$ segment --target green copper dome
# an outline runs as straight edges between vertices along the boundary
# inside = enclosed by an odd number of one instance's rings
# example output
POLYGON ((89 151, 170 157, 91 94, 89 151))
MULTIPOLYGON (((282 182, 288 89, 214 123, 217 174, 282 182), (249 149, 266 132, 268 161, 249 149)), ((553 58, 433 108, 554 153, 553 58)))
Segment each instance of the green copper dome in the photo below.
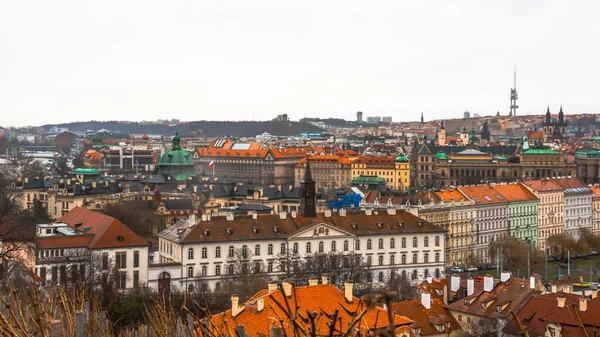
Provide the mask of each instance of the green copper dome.
POLYGON ((173 145, 171 150, 166 153, 160 158, 159 163, 160 172, 171 176, 177 180, 181 181, 186 180, 191 176, 195 176, 194 169, 194 164, 192 155, 188 152, 181 149, 180 142, 180 138, 177 133, 173 138, 173 145))
POLYGON ((445 152, 440 151, 436 153, 436 158, 439 160, 448 160, 447 156, 445 152))
POLYGON ((407 162, 409 161, 407 157, 403 155, 399 156, 394 160, 397 162, 407 162))
POLYGON ((72 174, 79 175, 100 175, 100 173, 98 169, 94 168, 77 168, 72 171, 72 174))

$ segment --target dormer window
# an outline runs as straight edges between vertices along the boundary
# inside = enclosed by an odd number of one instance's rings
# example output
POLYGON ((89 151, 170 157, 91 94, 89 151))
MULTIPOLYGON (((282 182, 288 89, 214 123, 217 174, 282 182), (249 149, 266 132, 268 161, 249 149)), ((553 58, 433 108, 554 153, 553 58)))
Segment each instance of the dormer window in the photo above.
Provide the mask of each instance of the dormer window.
POLYGON ((227 228, 226 230, 227 234, 231 235, 232 233, 232 229, 231 228, 227 228))
POLYGON ((358 225, 357 223, 352 223, 352 227, 353 229, 357 229, 358 225))
POLYGON ((253 231, 256 235, 258 232, 258 227, 253 227, 253 231))
POLYGON ((278 226, 274 226, 273 228, 275 233, 278 233, 279 231, 279 227, 278 226))
POLYGON ((205 236, 209 236, 210 234, 210 233, 209 229, 206 229, 204 230, 205 236))
POLYGON ((379 228, 383 228, 383 223, 382 222, 378 222, 377 225, 379 228))
POLYGON ((124 237, 120 235, 117 235, 116 239, 118 243, 119 242, 124 242, 124 237))

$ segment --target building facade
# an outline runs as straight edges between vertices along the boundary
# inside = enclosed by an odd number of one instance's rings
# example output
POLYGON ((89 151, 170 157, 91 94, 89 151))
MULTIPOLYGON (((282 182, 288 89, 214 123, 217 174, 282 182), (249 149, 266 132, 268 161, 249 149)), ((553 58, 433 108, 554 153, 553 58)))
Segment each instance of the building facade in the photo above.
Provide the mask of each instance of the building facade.
POLYGON ((522 185, 517 183, 512 183, 508 184, 503 184, 495 185, 494 188, 503 199, 508 201, 508 220, 509 234, 524 243, 537 247, 538 237, 538 210, 539 200, 535 195, 522 185))
POLYGON ((387 186, 395 190, 407 190, 410 185, 410 166, 408 158, 404 156, 395 157, 393 156, 381 156, 377 157, 365 156, 361 156, 352 162, 352 179, 362 176, 375 176, 385 180, 387 186))
POLYGON ((555 254, 551 250, 547 242, 548 238, 554 235, 564 235, 564 192, 563 188, 559 186, 552 181, 547 179, 531 180, 523 181, 522 185, 529 189, 539 200, 538 207, 538 249, 545 252, 549 255, 555 254))
POLYGON ((446 260, 448 264, 457 265, 472 264, 476 262, 473 258, 474 239, 476 230, 475 226, 476 210, 474 202, 458 189, 453 189, 449 190, 443 190, 436 193, 444 203, 449 205, 448 216, 444 222, 434 223, 447 231, 446 236, 447 241, 446 260))
MULTIPOLYGON (((351 159, 335 155, 316 155, 310 157, 311 166, 313 179, 316 181, 316 187, 319 188, 340 187, 345 188, 350 187, 352 182, 351 167, 351 159)), ((294 174, 295 180, 294 186, 299 187, 304 176, 304 172, 306 167, 307 158, 302 158, 296 165, 294 174)))
POLYGON ((584 230, 592 230, 592 190, 576 178, 562 178, 550 180, 564 189, 564 233, 577 241, 584 230))

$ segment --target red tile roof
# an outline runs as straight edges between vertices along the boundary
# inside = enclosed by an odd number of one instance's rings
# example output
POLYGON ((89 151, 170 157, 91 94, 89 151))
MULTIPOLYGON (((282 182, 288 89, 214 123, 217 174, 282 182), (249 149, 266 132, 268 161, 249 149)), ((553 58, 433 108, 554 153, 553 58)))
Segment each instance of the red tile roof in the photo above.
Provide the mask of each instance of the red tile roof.
POLYGON ((532 189, 538 192, 542 192, 561 191, 565 189, 552 181, 554 180, 545 179, 542 179, 538 180, 532 180, 524 181, 521 183, 532 189))
POLYGON ((67 224, 72 227, 81 230, 87 227, 91 227, 85 232, 88 234, 93 234, 93 238, 88 245, 88 247, 97 249, 104 248, 110 248, 144 246, 149 246, 149 243, 137 235, 133 231, 116 219, 101 213, 95 212, 78 207, 75 207, 62 217, 60 221, 67 224))
POLYGON ((512 184, 506 184, 494 185, 494 189, 503 197, 509 202, 530 201, 534 201, 538 199, 533 193, 526 188, 520 184, 516 184, 510 183, 512 184))
MULTIPOLYGON (((310 326, 310 322, 307 317, 307 311, 316 313, 316 327, 318 335, 328 334, 329 329, 327 325, 330 316, 338 309, 338 321, 335 325, 335 334, 343 333, 354 317, 367 307, 367 306, 354 296, 352 302, 345 300, 344 291, 332 285, 317 285, 313 286, 297 287, 295 293, 288 297, 290 308, 296 308, 298 315, 296 322, 301 326, 308 330, 310 326)), ((278 316, 284 319, 283 325, 288 337, 294 334, 283 310, 277 305, 275 301, 279 302, 282 306, 286 306, 282 292, 278 290, 274 291, 269 295, 268 290, 262 290, 253 296, 250 300, 243 304, 243 310, 232 318, 232 309, 212 316, 214 324, 213 330, 219 330, 222 335, 227 335, 229 331, 235 331, 236 326, 244 325, 246 334, 250 337, 268 336, 271 326, 280 326, 278 316), (259 300, 264 300, 264 310, 258 311, 257 304, 259 300)), ((380 307, 375 306, 364 315, 363 319, 354 327, 360 330, 362 335, 375 329, 387 327, 389 323, 387 312, 380 307)), ((407 317, 396 314, 394 318, 394 324, 397 328, 403 326, 408 326, 414 322, 407 317)))
POLYGON ((41 237, 36 240, 36 249, 46 249, 69 248, 81 248, 85 247, 89 244, 93 237, 93 235, 76 235, 72 236, 63 236, 45 237, 41 237))
POLYGON ((426 309, 422 304, 421 300, 417 300, 393 303, 391 307, 393 312, 407 317, 415 322, 412 326, 420 328, 420 336, 435 335, 440 334, 439 325, 442 325, 445 332, 461 330, 461 326, 452 315, 445 307, 443 301, 438 298, 433 298, 430 305, 430 309, 426 309))
POLYGON ((474 200, 476 205, 485 205, 505 203, 508 201, 503 198, 499 200, 499 193, 492 186, 488 185, 478 185, 476 186, 460 186, 459 190, 469 197, 469 198, 474 200))

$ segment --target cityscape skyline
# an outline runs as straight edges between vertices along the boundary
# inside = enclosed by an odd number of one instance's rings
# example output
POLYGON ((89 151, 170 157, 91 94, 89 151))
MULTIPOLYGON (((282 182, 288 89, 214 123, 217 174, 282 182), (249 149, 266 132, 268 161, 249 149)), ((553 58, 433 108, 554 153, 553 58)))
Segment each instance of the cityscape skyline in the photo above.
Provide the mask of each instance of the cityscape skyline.
POLYGON ((466 111, 482 115, 509 114, 514 63, 519 69, 519 115, 543 114, 549 104, 555 114, 562 101, 566 114, 598 112, 597 104, 592 98, 597 88, 593 81, 600 73, 594 62, 600 53, 587 39, 600 31, 592 17, 600 8, 596 2, 551 2, 483 4, 469 0, 454 4, 384 2, 368 7, 355 2, 321 4, 266 1, 258 4, 192 3, 180 1, 166 8, 157 2, 121 4, 77 2, 55 7, 43 2, 5 3, 0 6, 3 77, 0 81, 2 124, 18 126, 94 119, 109 120, 152 120, 170 118, 185 120, 267 120, 285 112, 293 121, 306 117, 332 117, 350 119, 358 110, 368 115, 392 116, 394 120, 418 120, 423 110, 427 119, 448 118, 466 111))

